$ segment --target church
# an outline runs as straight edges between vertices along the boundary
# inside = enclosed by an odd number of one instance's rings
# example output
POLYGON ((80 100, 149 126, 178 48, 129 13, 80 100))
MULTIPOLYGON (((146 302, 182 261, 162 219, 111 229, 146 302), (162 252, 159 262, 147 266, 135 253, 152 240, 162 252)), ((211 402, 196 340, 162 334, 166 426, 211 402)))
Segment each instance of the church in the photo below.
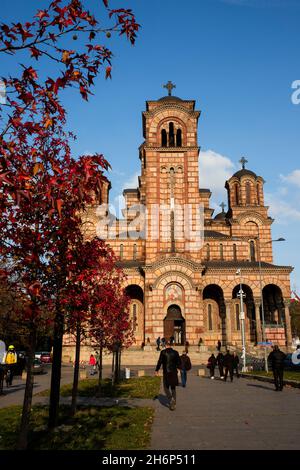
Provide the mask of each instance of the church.
MULTIPOLYGON (((131 299, 130 309, 136 348, 146 343, 155 344, 156 338, 173 336, 177 345, 185 344, 215 346, 219 339, 223 345, 241 346, 241 319, 244 323, 247 345, 255 345, 265 339, 277 343, 281 348, 289 347, 292 341, 289 308, 291 266, 279 266, 273 263, 271 226, 274 221, 268 214, 268 208, 264 202, 264 178, 246 167, 247 159, 240 159, 241 169, 224 182, 228 198, 226 211, 223 203, 221 212, 215 215, 210 205, 211 192, 209 188, 199 186, 199 161, 201 154, 198 138, 198 122, 200 115, 194 100, 186 100, 172 95, 173 84, 169 81, 166 86, 168 94, 157 100, 148 100, 142 115, 143 142, 139 148, 141 170, 137 188, 124 189, 125 207, 123 211, 124 218, 117 218, 105 229, 106 241, 113 249, 127 277, 125 288, 131 299), (143 226, 138 232, 136 225, 143 226)), ((103 214, 97 205, 92 205, 84 215, 84 232, 87 237, 99 236, 99 227, 103 214)), ((110 182, 104 186, 103 203, 109 203, 110 182)))

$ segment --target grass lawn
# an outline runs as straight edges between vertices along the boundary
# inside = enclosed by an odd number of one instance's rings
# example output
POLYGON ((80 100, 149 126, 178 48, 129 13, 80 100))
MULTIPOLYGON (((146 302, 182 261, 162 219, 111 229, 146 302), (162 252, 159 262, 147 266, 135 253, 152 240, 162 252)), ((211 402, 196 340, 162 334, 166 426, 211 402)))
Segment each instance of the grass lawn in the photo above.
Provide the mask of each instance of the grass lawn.
MULTIPOLYGON (((294 380, 300 382, 300 372, 294 371, 284 371, 284 380, 294 380)), ((250 371, 252 372, 248 372, 248 374, 255 375, 263 376, 273 378, 273 374, 272 371, 269 371, 268 373, 264 371, 250 371)))
MULTIPOLYGON (((102 381, 102 385, 101 396, 106 397, 142 398, 147 399, 152 399, 159 394, 159 391, 161 379, 160 377, 146 377, 132 378, 124 380, 112 387, 110 379, 106 379, 102 381)), ((78 396, 95 397, 98 389, 98 379, 85 379, 79 381, 78 392, 78 396)), ((72 389, 72 384, 68 384, 61 387, 61 396, 66 397, 71 395, 72 389)), ((50 392, 48 389, 39 393, 38 396, 49 396, 50 392)))
MULTIPOLYGON (((136 408, 132 409, 123 407, 103 408, 79 408, 75 416, 71 419, 68 415, 70 407, 60 406, 59 425, 54 431, 49 432, 46 428, 48 413, 48 407, 34 406, 32 411, 29 449, 36 450, 109 450, 118 449, 122 450, 145 449, 149 446, 151 429, 154 412, 153 408, 136 408)), ((0 409, 1 434, 0 439, 0 450, 9 450, 14 449, 21 413, 21 406, 14 406, 0 409)))

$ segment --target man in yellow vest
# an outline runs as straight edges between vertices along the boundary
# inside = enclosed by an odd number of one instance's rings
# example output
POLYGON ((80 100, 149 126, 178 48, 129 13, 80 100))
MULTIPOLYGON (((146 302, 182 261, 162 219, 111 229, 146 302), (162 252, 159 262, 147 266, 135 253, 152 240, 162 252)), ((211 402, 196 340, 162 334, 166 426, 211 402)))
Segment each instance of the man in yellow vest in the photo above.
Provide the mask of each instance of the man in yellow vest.
POLYGON ((14 345, 10 345, 4 358, 4 362, 7 366, 6 379, 7 386, 11 386, 12 385, 14 364, 17 364, 17 356, 14 345))

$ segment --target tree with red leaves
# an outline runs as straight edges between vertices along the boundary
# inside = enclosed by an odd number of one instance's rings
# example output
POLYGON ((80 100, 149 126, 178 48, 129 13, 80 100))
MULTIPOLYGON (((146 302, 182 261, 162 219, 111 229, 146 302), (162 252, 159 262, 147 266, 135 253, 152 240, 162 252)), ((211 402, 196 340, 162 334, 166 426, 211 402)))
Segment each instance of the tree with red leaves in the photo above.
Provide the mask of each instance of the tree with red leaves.
POLYGON ((7 92, 7 103, 0 108, 0 228, 2 236, 0 243, 1 266, 7 280, 19 293, 23 301, 18 313, 28 326, 29 336, 29 352, 26 387, 22 415, 19 448, 26 448, 33 387, 32 369, 35 349, 37 326, 43 321, 54 321, 54 350, 50 405, 50 425, 56 425, 59 399, 61 355, 64 315, 62 301, 71 263, 67 256, 68 251, 82 243, 80 214, 88 204, 101 201, 101 191, 104 177, 103 173, 109 165, 101 154, 83 156, 76 160, 71 156, 70 142, 75 136, 64 131, 66 112, 59 99, 60 91, 70 87, 77 88, 83 98, 87 100, 96 77, 104 67, 106 79, 111 76, 111 51, 97 40, 116 32, 126 35, 133 45, 139 27, 131 10, 120 9, 116 10, 109 9, 108 0, 103 0, 104 7, 112 24, 105 28, 99 28, 99 20, 85 8, 83 0, 53 0, 45 10, 39 10, 32 21, 24 23, 0 24, 0 53, 15 56, 20 52, 29 54, 29 64, 21 66, 21 74, 17 77, 3 77, 7 92), (33 65, 33 60, 53 65, 52 77, 43 77, 33 65), (77 47, 67 47, 69 37, 75 41, 82 37, 83 47, 79 40, 77 47), (45 310, 49 315, 44 319, 42 314, 45 310), (64 70, 57 70, 62 65, 64 70))
POLYGON ((69 251, 67 256, 72 257, 74 261, 70 265, 71 269, 69 273, 68 280, 64 293, 64 298, 62 302, 69 314, 66 324, 69 331, 75 333, 76 341, 74 376, 72 394, 71 414, 74 415, 76 408, 79 368, 81 338, 89 336, 93 337, 100 332, 105 341, 101 344, 109 347, 116 338, 121 342, 129 346, 128 332, 130 328, 128 309, 129 300, 125 294, 123 286, 124 274, 116 265, 116 258, 112 250, 105 245, 103 241, 96 238, 91 241, 87 241, 76 247, 76 251, 69 251))

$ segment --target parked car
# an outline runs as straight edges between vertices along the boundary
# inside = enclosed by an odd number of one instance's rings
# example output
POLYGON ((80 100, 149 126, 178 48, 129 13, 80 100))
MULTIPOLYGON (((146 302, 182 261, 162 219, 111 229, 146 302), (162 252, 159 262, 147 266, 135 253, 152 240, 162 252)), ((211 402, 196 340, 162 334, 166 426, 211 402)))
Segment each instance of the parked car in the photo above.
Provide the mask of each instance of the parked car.
POLYGON ((33 373, 36 374, 40 374, 44 373, 44 365, 41 360, 36 358, 37 359, 34 359, 33 369, 33 373))
POLYGON ((52 361, 52 360, 50 352, 42 352, 40 358, 41 362, 44 363, 51 363, 52 361))

